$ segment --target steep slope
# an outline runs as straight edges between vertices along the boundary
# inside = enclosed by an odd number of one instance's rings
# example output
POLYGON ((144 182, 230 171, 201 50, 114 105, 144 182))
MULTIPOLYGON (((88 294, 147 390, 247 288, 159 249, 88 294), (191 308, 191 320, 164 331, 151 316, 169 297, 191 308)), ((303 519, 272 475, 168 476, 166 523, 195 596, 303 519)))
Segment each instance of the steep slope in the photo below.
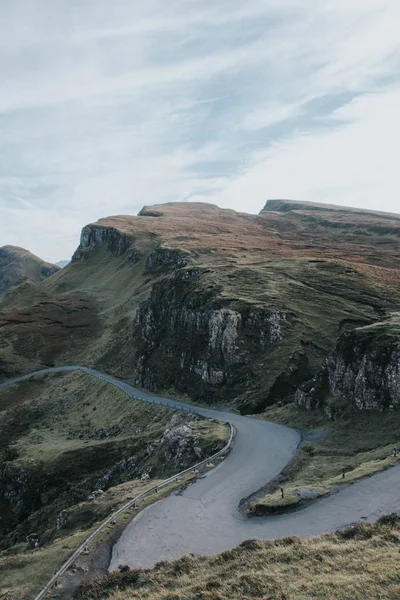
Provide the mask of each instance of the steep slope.
POLYGON ((27 279, 35 282, 39 282, 58 271, 58 267, 44 261, 23 248, 11 246, 4 246, 0 248, 0 296, 11 287, 20 283, 27 279))
MULTIPOLYGON (((245 412, 257 411, 272 403, 292 398, 297 388, 315 375, 334 348, 339 335, 356 327, 372 325, 400 308, 400 216, 339 207, 284 201, 269 201, 259 215, 250 215, 199 203, 175 203, 143 208, 138 216, 118 216, 106 218, 84 228, 79 246, 70 265, 38 287, 26 286, 18 298, 5 299, 2 304, 0 335, 1 374, 22 371, 28 367, 15 358, 27 332, 36 333, 37 324, 16 325, 16 315, 44 306, 45 302, 85 299, 91 310, 71 312, 66 321, 73 323, 74 313, 86 320, 91 316, 93 327, 78 343, 68 338, 68 351, 50 343, 52 361, 78 360, 131 379, 137 384, 152 390, 174 391, 204 402, 234 402, 245 412)), ((42 365, 49 361, 47 356, 29 353, 29 361, 42 365)), ((53 333, 55 344, 59 334, 53 333)))

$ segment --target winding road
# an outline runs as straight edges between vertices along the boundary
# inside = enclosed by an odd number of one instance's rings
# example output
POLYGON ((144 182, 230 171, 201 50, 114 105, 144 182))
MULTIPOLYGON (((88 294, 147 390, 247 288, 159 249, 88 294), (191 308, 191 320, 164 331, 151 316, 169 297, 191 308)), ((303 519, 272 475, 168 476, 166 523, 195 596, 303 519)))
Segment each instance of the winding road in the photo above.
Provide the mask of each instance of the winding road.
POLYGON ((234 547, 246 539, 254 538, 268 540, 291 535, 310 537, 334 530, 360 520, 373 521, 385 514, 400 510, 400 465, 354 484, 344 487, 336 493, 302 509, 285 515, 247 519, 238 510, 240 501, 261 488, 279 474, 295 455, 300 439, 299 433, 287 427, 242 416, 221 410, 198 406, 194 407, 181 402, 149 394, 132 386, 128 383, 86 367, 71 366, 51 368, 39 371, 0 384, 0 389, 40 374, 56 372, 80 370, 117 386, 129 395, 175 408, 195 409, 199 414, 221 421, 230 421, 238 431, 234 446, 228 457, 202 479, 187 487, 183 493, 174 494, 152 505, 140 513, 127 527, 113 549, 110 571, 122 564, 137 568, 150 568, 158 561, 178 558, 186 554, 205 555, 215 554, 234 547))

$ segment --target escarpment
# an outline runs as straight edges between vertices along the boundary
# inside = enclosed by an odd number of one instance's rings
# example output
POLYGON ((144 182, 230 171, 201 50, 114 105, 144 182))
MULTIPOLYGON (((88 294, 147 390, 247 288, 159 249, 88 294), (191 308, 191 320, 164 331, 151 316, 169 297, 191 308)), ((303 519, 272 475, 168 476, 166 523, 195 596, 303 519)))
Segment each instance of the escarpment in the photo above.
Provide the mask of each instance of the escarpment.
POLYGON ((296 401, 298 405, 307 408, 326 407, 328 397, 345 398, 359 410, 381 410, 400 408, 400 320, 398 315, 392 315, 391 318, 366 327, 359 327, 340 336, 335 349, 320 372, 309 382, 296 392, 296 401))
POLYGON ((72 258, 72 262, 75 262, 87 259, 92 251, 104 244, 111 255, 116 258, 122 255, 127 250, 134 240, 135 239, 129 236, 121 234, 117 229, 93 225, 88 225, 82 230, 80 244, 72 258))
POLYGON ((280 342, 290 327, 286 312, 258 307, 248 303, 222 299, 215 290, 206 288, 207 274, 200 269, 188 268, 177 271, 170 277, 154 285, 150 296, 138 309, 134 331, 137 342, 137 361, 135 383, 154 390, 175 386, 181 392, 189 393, 193 398, 207 402, 214 401, 245 390, 251 378, 250 364, 265 359, 270 346, 280 342))
MULTIPOLYGON (((400 308, 400 216, 301 202, 279 200, 269 201, 259 215, 250 215, 199 203, 173 203, 143 208, 137 216, 123 215, 105 218, 83 229, 80 244, 69 265, 35 289, 24 290, 5 308, 7 334, 15 330, 14 316, 31 314, 32 303, 44 314, 40 333, 47 332, 46 312, 55 298, 63 307, 82 298, 91 309, 81 313, 79 324, 83 326, 90 315, 91 328, 84 347, 85 333, 60 337, 56 327, 46 337, 46 354, 40 354, 40 366, 50 362, 81 362, 129 379, 150 390, 184 394, 199 402, 234 404, 244 412, 257 412, 276 402, 297 401, 298 405, 314 406, 325 393, 352 397, 356 405, 397 405, 395 398, 388 397, 389 379, 397 377, 391 366, 373 375, 374 363, 395 364, 395 347, 387 358, 368 350, 363 366, 355 358, 341 363, 341 346, 361 329, 379 324, 400 308), (379 387, 381 396, 367 391, 379 387)), ((15 361, 10 369, 10 336, 3 336, 0 326, 0 366, 4 374, 23 372, 35 364, 33 350, 27 362, 15 361)), ((33 322, 29 326, 31 340, 39 333, 33 322)), ((64 312, 62 332, 73 317, 64 312)), ((24 326, 19 326, 17 343, 21 346, 24 326)))

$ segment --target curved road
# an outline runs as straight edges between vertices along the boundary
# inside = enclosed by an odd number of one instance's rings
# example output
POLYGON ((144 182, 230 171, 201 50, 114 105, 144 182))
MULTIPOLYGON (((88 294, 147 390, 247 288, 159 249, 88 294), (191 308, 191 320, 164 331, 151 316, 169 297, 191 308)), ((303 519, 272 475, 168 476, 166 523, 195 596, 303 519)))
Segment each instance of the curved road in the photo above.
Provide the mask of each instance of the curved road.
POLYGON ((191 553, 198 555, 209 555, 233 548, 246 539, 253 538, 268 540, 291 535, 309 537, 334 530, 359 520, 374 521, 380 516, 400 509, 400 465, 389 470, 344 488, 338 492, 303 509, 289 514, 264 518, 246 519, 238 510, 240 501, 259 489, 276 476, 293 458, 300 440, 298 432, 283 426, 250 418, 219 410, 187 404, 149 394, 115 378, 84 367, 71 366, 43 370, 0 384, 0 389, 42 373, 79 370, 100 378, 123 389, 127 394, 175 408, 195 409, 199 414, 222 421, 230 421, 237 430, 235 445, 226 459, 202 479, 191 485, 181 494, 175 494, 152 505, 143 511, 128 525, 113 550, 110 570, 114 570, 121 564, 127 564, 135 568, 151 567, 160 560, 170 560, 191 553))

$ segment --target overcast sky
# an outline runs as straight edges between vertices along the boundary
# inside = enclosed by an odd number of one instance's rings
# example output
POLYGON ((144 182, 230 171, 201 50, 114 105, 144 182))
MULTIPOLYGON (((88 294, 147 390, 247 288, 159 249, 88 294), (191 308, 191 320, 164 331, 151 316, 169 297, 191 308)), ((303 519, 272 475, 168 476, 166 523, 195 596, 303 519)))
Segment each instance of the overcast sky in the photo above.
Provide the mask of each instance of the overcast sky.
POLYGON ((112 214, 136 214, 144 204, 200 200, 248 212, 258 212, 268 198, 288 198, 335 203, 382 210, 400 212, 400 4, 397 0, 170 0, 0 0, 0 244, 21 245, 50 261, 69 258, 79 241, 80 230, 85 224, 112 214))

